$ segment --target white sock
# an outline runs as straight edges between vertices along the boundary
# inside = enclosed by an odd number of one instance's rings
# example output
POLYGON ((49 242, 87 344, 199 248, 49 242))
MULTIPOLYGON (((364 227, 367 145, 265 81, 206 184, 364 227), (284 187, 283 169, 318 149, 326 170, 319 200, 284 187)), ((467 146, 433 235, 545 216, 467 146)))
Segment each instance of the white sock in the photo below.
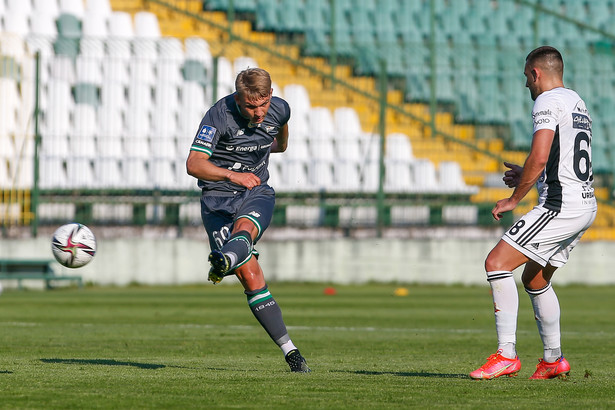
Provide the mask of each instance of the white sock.
POLYGON ((492 272, 487 272, 487 278, 490 284, 493 298, 496 328, 498 343, 498 349, 501 355, 507 358, 513 359, 517 356, 515 347, 516 341, 516 331, 519 300, 517 288, 512 272, 508 271, 494 271, 492 272))
POLYGON ((286 342, 280 346, 280 347, 282 351, 285 356, 291 351, 295 349, 296 349, 296 347, 290 339, 288 342, 286 342))
POLYGON ((561 351, 560 328, 560 308, 558 300, 550 282, 545 288, 537 290, 525 289, 531 300, 539 333, 542 339, 544 351, 543 356, 544 361, 552 363, 556 361, 562 355, 561 351))

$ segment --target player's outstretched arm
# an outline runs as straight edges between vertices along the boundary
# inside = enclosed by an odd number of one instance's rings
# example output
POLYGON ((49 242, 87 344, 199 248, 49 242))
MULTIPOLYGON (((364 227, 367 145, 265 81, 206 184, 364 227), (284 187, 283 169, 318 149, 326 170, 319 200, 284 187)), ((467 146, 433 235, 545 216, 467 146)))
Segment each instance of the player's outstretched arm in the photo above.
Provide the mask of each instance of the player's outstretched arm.
POLYGON ((283 152, 287 149, 288 143, 289 132, 288 128, 288 124, 284 124, 286 125, 282 126, 272 145, 271 152, 283 152))
POLYGON ((215 165, 209 161, 209 155, 205 153, 197 151, 190 151, 186 164, 188 174, 198 179, 209 181, 228 181, 241 186, 251 189, 261 184, 261 179, 252 173, 247 173, 235 172, 215 165))

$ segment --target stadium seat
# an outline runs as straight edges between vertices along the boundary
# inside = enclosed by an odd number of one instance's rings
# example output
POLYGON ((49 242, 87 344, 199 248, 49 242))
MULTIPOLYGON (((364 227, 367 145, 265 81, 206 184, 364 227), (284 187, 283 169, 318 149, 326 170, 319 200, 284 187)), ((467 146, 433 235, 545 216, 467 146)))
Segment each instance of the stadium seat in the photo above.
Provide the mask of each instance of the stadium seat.
POLYGON ((58 33, 56 23, 54 18, 52 15, 37 11, 30 16, 30 27, 29 34, 37 36, 46 36, 51 38, 55 37, 58 33))
POLYGON ((72 156, 66 157, 66 169, 67 187, 74 188, 92 188, 95 186, 95 182, 93 166, 91 159, 87 158, 72 156))
POLYGON ((182 75, 184 80, 188 82, 195 82, 202 86, 208 84, 207 72, 205 66, 199 61, 190 59, 186 59, 183 64, 181 68, 182 75))
POLYGON ((308 180, 306 160, 305 158, 303 159, 294 159, 290 160, 285 163, 284 172, 286 176, 286 183, 289 191, 296 192, 304 192, 310 190, 308 180))
POLYGON ((413 185, 410 162, 398 162, 394 161, 385 163, 385 175, 384 188, 385 192, 394 192, 398 193, 403 192, 407 192, 411 190, 413 185))
POLYGON ((152 88, 149 84, 137 83, 131 83, 128 88, 128 107, 131 112, 149 112, 153 110, 152 88))
POLYGON ((234 77, 236 77, 238 73, 248 68, 254 68, 258 67, 257 61, 252 58, 247 56, 241 56, 236 58, 233 62, 234 77))
POLYGON ((64 13, 68 13, 73 15, 81 19, 84 17, 84 7, 83 0, 59 0, 59 6, 60 14, 64 13))
POLYGON ((228 58, 222 57, 218 57, 218 70, 217 74, 218 92, 216 99, 219 99, 226 95, 230 94, 234 92, 234 86, 235 78, 233 69, 232 64, 228 58))
POLYGON ((109 0, 86 0, 86 8, 85 6, 86 13, 94 13, 100 16, 108 17, 112 13, 112 9, 109 0))
POLYGON ((268 31, 272 31, 276 29, 280 23, 280 21, 278 17, 277 0, 256 0, 255 19, 255 26, 257 30, 268 31))
POLYGON ((175 59, 182 60, 184 59, 184 46, 181 41, 177 38, 171 37, 161 37, 156 42, 158 51, 158 55, 163 58, 175 59))
POLYGON ((362 132, 361 124, 357 113, 353 108, 347 107, 338 107, 333 111, 334 133, 334 139, 349 138, 357 138, 362 132))
POLYGON ((289 143, 287 149, 284 153, 285 158, 300 160, 306 160, 311 158, 310 149, 309 144, 307 139, 303 138, 297 138, 297 136, 292 136, 294 137, 289 137, 289 143))
POLYGON ((89 57, 98 60, 98 64, 100 64, 102 69, 103 60, 104 60, 106 56, 104 40, 102 38, 84 37, 80 42, 80 56, 85 57, 89 57))
POLYGON ((333 122, 333 118, 330 110, 325 107, 312 107, 308 113, 308 125, 311 132, 310 139, 326 139, 333 140, 335 131, 335 127, 333 122))
POLYGON ((361 182, 362 192, 370 193, 374 193, 378 191, 379 185, 379 164, 376 162, 365 162, 360 166, 359 170, 359 174, 361 178, 361 182))
POLYGON ((164 189, 176 189, 177 186, 176 173, 174 169, 174 164, 171 160, 159 158, 149 162, 151 182, 150 182, 155 188, 164 189))
POLYGON ((185 52, 185 56, 186 60, 196 60, 201 62, 204 66, 207 71, 210 71, 213 67, 213 58, 210 51, 209 45, 206 40, 198 37, 189 37, 184 40, 185 52))
POLYGON ((62 80, 50 79, 48 86, 47 99, 44 104, 45 108, 43 112, 42 130, 48 134, 62 136, 68 134, 70 121, 70 111, 73 106, 73 102, 70 85, 68 82, 62 80))
MULTIPOLYGON (((304 30, 307 25, 304 16, 304 6, 303 2, 292 0, 281 0, 280 4, 278 8, 277 22, 274 22, 273 28, 282 30, 286 32, 300 32, 304 30)), ((258 7, 257 10, 261 8, 262 7, 258 7)))
POLYGON ((20 12, 13 11, 8 9, 3 19, 4 23, 4 28, 2 34, 6 34, 5 33, 17 35, 21 37, 25 37, 29 32, 28 14, 23 14, 20 12))
POLYGON ((109 157, 120 158, 123 154, 122 140, 121 139, 124 128, 121 112, 116 108, 112 106, 101 106, 98 110, 98 127, 97 150, 102 156, 109 157))
POLYGON ((89 83, 97 85, 101 85, 103 82, 102 63, 102 59, 96 57, 86 56, 81 54, 77 56, 75 63, 75 75, 76 73, 75 82, 89 83))
POLYGON ((39 176, 40 174, 40 179, 39 183, 41 188, 46 189, 60 189, 68 187, 68 180, 64 163, 65 159, 61 157, 41 157, 39 176))
POLYGON ((310 190, 313 190, 319 192, 334 191, 336 186, 333 171, 333 162, 325 159, 314 158, 309 164, 308 169, 308 178, 310 190))
POLYGON ((156 39, 161 37, 157 16, 153 13, 145 11, 140 11, 134 14, 134 30, 135 36, 141 38, 145 38, 156 39))
POLYGON ((60 10, 58 4, 56 0, 33 0, 32 5, 32 13, 42 13, 47 15, 54 19, 60 14, 60 10))
POLYGON ((97 12, 88 10, 85 15, 82 21, 82 31, 84 36, 98 38, 102 39, 108 36, 108 31, 107 27, 108 23, 108 15, 100 14, 97 12))
POLYGON ((125 12, 115 11, 110 14, 109 20, 109 35, 112 37, 126 38, 130 38, 134 37, 134 31, 132 19, 130 14, 125 12))
POLYGON ((439 192, 440 188, 437 180, 435 166, 430 160, 422 159, 418 159, 412 162, 412 176, 411 191, 416 192, 439 192))
POLYGON ((355 162, 359 162, 363 160, 361 141, 358 135, 341 138, 337 138, 335 141, 335 157, 341 160, 355 162))
POLYGON ((6 0, 6 14, 13 13, 17 13, 28 16, 32 13, 32 5, 31 1, 17 0, 6 0))
POLYGON ((156 82, 156 65, 155 58, 134 58, 129 61, 130 83, 131 87, 136 84, 140 84, 150 86, 154 86, 156 82))
POLYGON ((147 188, 151 189, 152 182, 148 176, 147 163, 144 158, 137 158, 127 157, 122 160, 121 164, 122 174, 122 178, 125 182, 125 186, 129 188, 143 189, 147 188))
POLYGON ((322 135, 324 136, 316 136, 309 139, 309 158, 320 160, 334 161, 336 158, 336 150, 334 140, 329 136, 322 135))
POLYGON ((337 161, 333 164, 334 178, 336 182, 335 191, 344 192, 357 192, 361 191, 361 176, 359 170, 359 162, 347 160, 343 161, 337 161))
POLYGON ((97 107, 100 103, 100 88, 96 84, 85 82, 79 82, 74 85, 72 89, 74 100, 76 104, 87 104, 93 107, 97 107))
POLYGON ((414 159, 412 148, 409 137, 406 134, 394 133, 387 136, 385 142, 385 157, 386 161, 392 161, 409 163, 413 161, 414 159))
POLYGON ((446 192, 475 193, 478 191, 478 187, 466 185, 462 175, 462 172, 459 163, 451 161, 441 161, 439 165, 438 179, 440 188, 446 192))

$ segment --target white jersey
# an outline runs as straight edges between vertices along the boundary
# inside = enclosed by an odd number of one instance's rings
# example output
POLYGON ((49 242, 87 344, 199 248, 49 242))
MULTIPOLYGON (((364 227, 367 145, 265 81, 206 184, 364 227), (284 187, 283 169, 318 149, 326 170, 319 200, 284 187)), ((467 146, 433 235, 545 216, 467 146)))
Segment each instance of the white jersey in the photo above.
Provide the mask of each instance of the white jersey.
POLYGON ((564 210, 574 211, 595 210, 597 206, 592 185, 593 177, 591 162, 592 121, 584 101, 574 90, 559 87, 542 93, 536 98, 532 113, 534 132, 543 129, 549 129, 555 132, 547 164, 544 171, 537 184, 539 195, 539 205, 550 210, 557 212, 564 210))

